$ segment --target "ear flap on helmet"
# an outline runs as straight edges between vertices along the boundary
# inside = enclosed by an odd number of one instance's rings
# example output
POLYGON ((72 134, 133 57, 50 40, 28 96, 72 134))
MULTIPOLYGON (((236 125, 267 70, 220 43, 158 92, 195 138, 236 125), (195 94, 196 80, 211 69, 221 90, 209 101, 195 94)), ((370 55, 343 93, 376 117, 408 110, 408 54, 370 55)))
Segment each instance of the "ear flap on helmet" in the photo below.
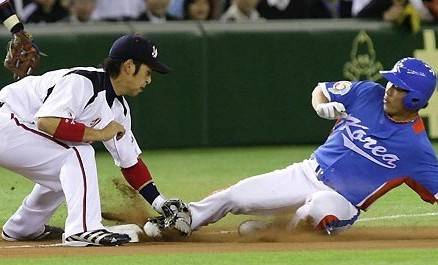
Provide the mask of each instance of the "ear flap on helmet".
POLYGON ((408 109, 411 110, 418 110, 426 106, 427 102, 425 98, 422 94, 417 91, 408 91, 403 101, 404 106, 408 109))

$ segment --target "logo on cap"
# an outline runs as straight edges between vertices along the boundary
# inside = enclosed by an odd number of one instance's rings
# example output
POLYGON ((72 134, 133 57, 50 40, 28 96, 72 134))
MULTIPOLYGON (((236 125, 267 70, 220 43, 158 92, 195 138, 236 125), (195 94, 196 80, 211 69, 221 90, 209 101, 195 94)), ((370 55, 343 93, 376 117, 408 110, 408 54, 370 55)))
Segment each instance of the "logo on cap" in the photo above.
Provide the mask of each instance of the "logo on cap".
POLYGON ((158 51, 156 47, 154 46, 151 48, 153 49, 152 53, 152 57, 155 58, 157 58, 158 54, 158 51))

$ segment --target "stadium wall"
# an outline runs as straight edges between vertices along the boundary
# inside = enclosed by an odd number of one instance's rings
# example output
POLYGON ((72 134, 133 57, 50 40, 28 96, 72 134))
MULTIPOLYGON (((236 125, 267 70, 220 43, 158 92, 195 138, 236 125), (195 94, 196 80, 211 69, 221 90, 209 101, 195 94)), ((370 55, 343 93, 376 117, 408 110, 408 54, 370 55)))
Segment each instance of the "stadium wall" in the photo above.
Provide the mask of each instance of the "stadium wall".
MULTIPOLYGON (((321 81, 370 79, 381 81, 378 70, 390 68, 400 57, 413 56, 415 52, 424 50, 427 56, 425 30, 415 34, 403 29, 395 29, 387 23, 359 21, 300 20, 296 21, 248 24, 190 23, 169 23, 162 25, 154 25, 138 23, 82 25, 47 25, 28 27, 42 51, 50 56, 43 58, 39 73, 54 69, 78 66, 96 66, 103 61, 113 41, 122 34, 133 32, 145 34, 159 43, 159 57, 171 67, 173 72, 166 76, 154 74, 152 85, 136 98, 128 98, 132 111, 134 132, 140 145, 145 148, 213 146, 278 144, 318 144, 324 141, 333 123, 318 118, 311 108, 311 92, 316 84, 321 81)), ((1 86, 13 81, 6 70, 0 69, 1 86)), ((6 45, 10 34, 4 30, 0 34, 0 42, 6 45)), ((429 63, 438 65, 438 56, 431 56, 429 63)))

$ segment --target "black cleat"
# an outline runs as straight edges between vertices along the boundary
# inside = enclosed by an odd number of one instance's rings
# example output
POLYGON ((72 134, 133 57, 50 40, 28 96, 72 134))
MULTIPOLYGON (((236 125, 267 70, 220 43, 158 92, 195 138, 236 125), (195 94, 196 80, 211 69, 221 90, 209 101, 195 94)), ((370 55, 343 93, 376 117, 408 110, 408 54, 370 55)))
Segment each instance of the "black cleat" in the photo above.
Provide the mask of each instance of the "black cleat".
POLYGON ((57 240, 61 240, 63 235, 64 231, 62 228, 46 225, 45 224, 43 233, 35 237, 21 238, 15 238, 9 235, 3 231, 1 235, 4 240, 13 242, 18 241, 42 241, 57 240))
POLYGON ((81 233, 76 234, 63 239, 64 246, 82 247, 87 246, 115 246, 122 245, 128 243, 131 239, 129 235, 125 234, 113 233, 108 231, 104 229, 99 229, 101 230, 88 231, 81 233))

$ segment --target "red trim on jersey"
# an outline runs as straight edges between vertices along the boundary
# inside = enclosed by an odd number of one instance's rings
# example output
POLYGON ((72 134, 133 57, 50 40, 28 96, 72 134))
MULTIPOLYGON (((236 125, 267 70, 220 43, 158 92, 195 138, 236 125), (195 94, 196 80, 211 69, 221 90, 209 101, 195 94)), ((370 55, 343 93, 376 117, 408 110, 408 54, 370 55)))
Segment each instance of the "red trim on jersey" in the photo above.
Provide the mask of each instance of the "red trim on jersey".
POLYGON ((328 226, 332 223, 339 220, 336 216, 332 215, 327 215, 322 219, 316 227, 315 229, 318 230, 325 230, 327 226, 328 226))
POLYGON ((391 180, 386 183, 379 189, 375 191, 373 195, 368 198, 362 205, 358 206, 360 209, 364 210, 367 208, 379 198, 385 194, 392 189, 404 183, 410 187, 413 190, 425 201, 434 204, 438 200, 423 186, 419 183, 413 179, 409 177, 401 177, 396 179, 391 180))
POLYGON ((128 182, 134 189, 138 191, 151 181, 152 181, 152 177, 147 167, 139 157, 138 161, 135 165, 128 168, 121 168, 121 170, 125 178, 128 182))
POLYGON ((418 134, 424 131, 425 131, 425 127, 422 119, 420 118, 422 117, 418 117, 412 126, 413 129, 416 134, 418 134))
MULTIPOLYGON (((78 159, 81 169, 84 182, 84 186, 83 207, 83 226, 84 232, 87 231, 86 214, 86 199, 87 187, 86 176, 82 161, 80 154, 77 149, 73 147, 74 150, 78 159)), ((22 127, 23 129, 47 139, 65 148, 66 149, 70 149, 71 147, 63 143, 48 135, 35 130, 28 127, 22 124, 17 120, 11 112, 11 119, 14 119, 16 124, 18 127, 22 127)))
POLYGON ((73 121, 72 119, 62 118, 59 123, 55 132, 53 136, 58 139, 63 140, 74 142, 82 142, 84 136, 85 130, 85 125, 81 123, 73 121))

